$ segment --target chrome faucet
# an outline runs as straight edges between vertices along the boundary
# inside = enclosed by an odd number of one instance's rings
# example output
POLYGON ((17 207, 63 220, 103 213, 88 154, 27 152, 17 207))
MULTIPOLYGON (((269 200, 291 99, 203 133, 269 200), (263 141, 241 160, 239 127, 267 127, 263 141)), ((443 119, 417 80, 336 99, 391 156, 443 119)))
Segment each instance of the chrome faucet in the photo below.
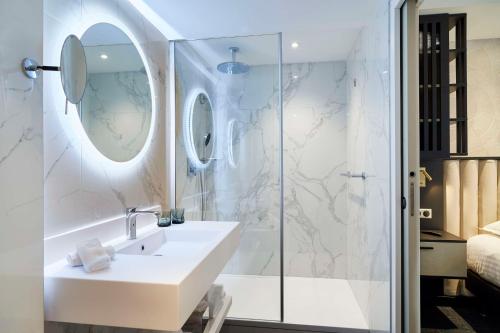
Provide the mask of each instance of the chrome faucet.
POLYGON ((155 215, 157 219, 157 223, 159 223, 161 215, 161 212, 159 211, 143 210, 145 211, 137 210, 137 208, 127 208, 126 211, 126 231, 127 239, 131 240, 136 239, 136 218, 138 215, 147 214, 151 214, 155 215))

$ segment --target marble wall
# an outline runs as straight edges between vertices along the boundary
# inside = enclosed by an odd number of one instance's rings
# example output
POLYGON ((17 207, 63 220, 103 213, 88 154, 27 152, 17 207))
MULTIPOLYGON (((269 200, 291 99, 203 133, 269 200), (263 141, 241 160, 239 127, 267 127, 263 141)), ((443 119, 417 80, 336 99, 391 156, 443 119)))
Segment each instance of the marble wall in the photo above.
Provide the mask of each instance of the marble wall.
MULTIPOLYGON (((280 127, 278 91, 279 79, 278 66, 274 65, 253 66, 245 76, 235 77, 221 74, 217 89, 218 111, 221 111, 217 127, 224 139, 219 141, 219 148, 217 156, 222 160, 217 161, 215 172, 216 209, 217 219, 240 221, 243 225, 239 248, 226 267, 224 273, 259 275, 279 275, 280 251, 280 127), (237 121, 240 137, 231 138, 234 152, 236 147, 240 157, 233 167, 228 160, 228 127, 231 121, 237 121)), ((269 62, 277 61, 277 58, 269 59, 269 62)), ((266 37, 276 39, 276 36, 266 37)))
MULTIPOLYGON (((279 274, 279 211, 280 207, 279 152, 279 127, 277 90, 279 79, 277 66, 254 66, 248 74, 232 76, 218 72, 215 64, 206 63, 207 56, 203 52, 210 41, 176 42, 176 116, 177 120, 176 141, 176 206, 184 207, 188 218, 201 219, 202 177, 206 203, 205 220, 241 221, 244 225, 239 249, 225 269, 225 273, 248 274, 279 274), (210 98, 214 112, 214 131, 215 149, 212 160, 206 169, 192 172, 184 145, 183 130, 184 109, 189 103, 188 99, 191 90, 200 88, 206 91, 210 98), (239 161, 230 164, 228 157, 228 127, 231 122, 236 125, 238 136, 232 141, 235 154, 239 151, 239 161)), ((265 39, 277 42, 277 35, 260 37, 244 37, 245 43, 258 43, 265 39)))
MULTIPOLYGON (((284 120, 284 187, 285 195, 284 218, 285 274, 290 276, 346 278, 346 179, 339 174, 346 171, 346 62, 336 62, 292 64, 283 66, 284 120)), ((257 275, 280 275, 280 246, 279 211, 280 205, 279 162, 279 119, 277 109, 277 93, 278 75, 276 66, 253 66, 247 75, 230 77, 214 73, 212 82, 202 75, 189 74, 193 66, 185 66, 185 58, 180 58, 178 68, 183 70, 178 84, 181 100, 195 79, 210 93, 216 114, 216 159, 205 172, 209 204, 207 219, 242 221, 244 225, 239 249, 226 268, 225 273, 257 275), (236 126, 238 135, 228 138, 228 125, 236 126), (230 163, 228 147, 232 147, 232 155, 239 155, 236 163, 230 163)), ((177 134, 177 203, 186 207, 191 215, 199 218, 200 204, 199 175, 187 175, 186 158, 182 143, 182 136, 177 134)))
POLYGON ((42 79, 32 80, 25 77, 20 68, 21 60, 26 57, 32 57, 42 64, 43 60, 42 39, 43 9, 41 1, 21 0, 17 1, 0 1, 0 197, 0 332, 20 332, 43 333, 43 184, 42 79))
MULTIPOLYGON (((346 217, 345 178, 339 176, 346 168, 346 90, 345 85, 346 67, 345 62, 289 64, 283 66, 284 202, 284 274, 290 276, 338 278, 345 278, 346 217)), ((277 84, 275 70, 269 66, 253 66, 241 91, 224 98, 229 110, 241 110, 227 119, 237 119, 241 135, 238 141, 239 152, 239 162, 236 168, 219 166, 220 177, 217 181, 217 212, 219 218, 241 220, 244 224, 240 248, 227 267, 225 273, 259 275, 280 275, 279 182, 275 181, 279 174, 279 122, 276 111, 268 108, 269 100, 276 100, 276 91, 271 97, 267 97, 277 84)))
POLYGON ((346 104, 346 62, 309 63, 284 65, 283 71, 284 131, 284 188, 285 194, 284 217, 285 274, 289 276, 337 278, 346 278, 346 244, 347 220, 346 197, 346 178, 340 175, 346 171, 347 164, 346 155, 347 127, 346 104))
POLYGON ((58 64, 61 46, 65 38, 70 34, 82 35, 88 27, 99 22, 108 22, 131 34, 136 40, 146 57, 146 66, 152 75, 152 91, 155 119, 151 144, 141 159, 132 163, 116 163, 105 158, 93 147, 84 131, 74 107, 70 105, 68 115, 64 115, 65 107, 65 100, 58 73, 48 73, 44 75, 44 110, 45 214, 45 235, 49 236, 70 230, 94 222, 122 215, 126 207, 141 207, 161 204, 167 206, 166 161, 165 110, 167 106, 166 85, 168 57, 168 43, 151 24, 126 1, 74 0, 70 1, 54 0, 44 0, 44 62, 48 64, 58 64))
POLYGON ((367 172, 368 178, 349 178, 347 186, 347 277, 358 302, 364 314, 370 329, 376 331, 388 331, 390 322, 390 206, 390 127, 389 82, 389 26, 388 1, 382 1, 372 19, 367 21, 367 25, 360 33, 348 58, 347 66, 347 169, 353 173, 367 172))
MULTIPOLYGON (((483 40, 467 40, 467 91, 468 125, 468 152, 470 156, 500 156, 500 59, 500 39, 487 39, 483 40)), ((452 134, 450 137, 450 147, 456 147, 456 137, 452 128, 452 134)), ((452 108, 455 103, 450 103, 452 108)))

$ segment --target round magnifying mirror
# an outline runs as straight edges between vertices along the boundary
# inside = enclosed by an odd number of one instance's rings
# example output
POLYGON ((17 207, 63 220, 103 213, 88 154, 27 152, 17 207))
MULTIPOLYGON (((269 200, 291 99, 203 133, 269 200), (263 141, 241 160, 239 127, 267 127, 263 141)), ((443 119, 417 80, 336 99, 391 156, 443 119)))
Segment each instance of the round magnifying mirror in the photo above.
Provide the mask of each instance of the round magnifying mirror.
POLYGON ((210 163, 214 149, 214 130, 212 105, 208 95, 204 92, 196 92, 191 95, 190 103, 186 109, 184 135, 185 135, 186 149, 188 157, 193 166, 198 169, 205 169, 210 163))
POLYGON ((65 40, 61 51, 60 64, 60 72, 63 89, 68 101, 74 104, 78 104, 81 101, 85 91, 87 80, 87 66, 84 48, 79 39, 75 35, 70 35, 65 40))
POLYGON ((146 146, 150 135, 153 118, 153 104, 151 87, 145 62, 135 44, 124 31, 111 24, 105 23, 100 23, 90 27, 81 37, 86 56, 88 69, 87 84, 79 112, 80 120, 85 132, 96 149, 103 155, 109 159, 118 162, 126 162, 131 160, 139 154, 146 146))

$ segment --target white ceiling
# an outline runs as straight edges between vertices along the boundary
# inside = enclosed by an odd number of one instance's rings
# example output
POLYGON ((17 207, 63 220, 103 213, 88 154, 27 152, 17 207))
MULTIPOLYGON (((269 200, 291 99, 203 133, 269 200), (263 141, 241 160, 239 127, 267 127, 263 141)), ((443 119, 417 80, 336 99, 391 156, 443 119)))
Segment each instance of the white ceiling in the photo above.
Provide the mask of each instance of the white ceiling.
MULTIPOLYGON (((283 33, 283 60, 288 63, 342 60, 346 59, 361 29, 374 14, 374 9, 377 3, 373 0, 216 0, 128 0, 170 39, 199 39, 208 38, 283 33), (294 40, 299 43, 298 49, 292 49, 291 44, 294 40)), ((231 40, 227 44, 219 43, 213 52, 227 58, 227 47, 231 46, 231 40)))
POLYGON ((481 39, 500 38, 500 0, 424 0, 420 8, 420 14, 455 13, 467 13, 467 39, 471 40, 476 39, 481 39))

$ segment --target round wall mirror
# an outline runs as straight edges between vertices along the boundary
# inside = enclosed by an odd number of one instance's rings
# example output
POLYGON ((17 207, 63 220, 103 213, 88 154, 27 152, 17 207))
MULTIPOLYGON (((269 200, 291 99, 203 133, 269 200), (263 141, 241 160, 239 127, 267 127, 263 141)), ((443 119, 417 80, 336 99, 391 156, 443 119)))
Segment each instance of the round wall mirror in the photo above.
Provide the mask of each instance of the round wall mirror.
POLYGON ((80 120, 91 142, 102 154, 113 161, 122 162, 131 160, 143 149, 149 136, 152 120, 152 98, 151 89, 145 63, 131 39, 121 30, 112 24, 100 23, 90 27, 81 38, 87 62, 87 81, 79 112, 80 120))
POLYGON ((212 104, 207 94, 202 91, 196 91, 192 93, 185 111, 184 120, 184 137, 186 145, 186 149, 188 157, 192 165, 197 169, 202 169, 207 167, 211 161, 214 149, 214 128, 212 104))
POLYGON ((61 52, 60 63, 60 70, 61 80, 64 92, 68 101, 74 104, 78 104, 81 100, 85 91, 87 79, 87 67, 85 53, 83 45, 77 37, 72 34, 65 39, 61 52))

